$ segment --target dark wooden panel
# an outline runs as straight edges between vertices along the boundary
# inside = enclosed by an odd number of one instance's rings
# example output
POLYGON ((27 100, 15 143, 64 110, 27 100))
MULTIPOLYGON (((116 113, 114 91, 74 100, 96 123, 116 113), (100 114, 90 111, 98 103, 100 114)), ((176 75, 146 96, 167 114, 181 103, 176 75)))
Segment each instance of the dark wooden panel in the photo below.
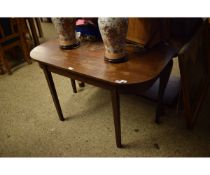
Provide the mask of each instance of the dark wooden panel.
POLYGON ((204 21, 204 24, 198 29, 196 33, 193 37, 180 51, 178 55, 182 86, 183 99, 185 116, 187 120, 187 123, 188 127, 192 127, 194 124, 198 116, 208 89, 209 82, 208 67, 208 57, 209 43, 208 39, 209 37, 207 24, 204 21))

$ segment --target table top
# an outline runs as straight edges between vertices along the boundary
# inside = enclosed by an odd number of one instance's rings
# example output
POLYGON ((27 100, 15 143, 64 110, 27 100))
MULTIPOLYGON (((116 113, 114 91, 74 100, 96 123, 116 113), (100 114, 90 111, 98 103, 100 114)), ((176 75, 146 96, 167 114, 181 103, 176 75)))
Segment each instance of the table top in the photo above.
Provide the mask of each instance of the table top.
POLYGON ((53 40, 50 40, 36 47, 31 51, 30 56, 35 60, 41 63, 53 66, 59 69, 64 69, 71 72, 90 77, 95 79, 104 81, 115 84, 120 82, 115 80, 126 80, 126 84, 137 84, 149 81, 157 77, 167 64, 174 55, 176 51, 171 47, 167 45, 163 44, 156 47, 152 49, 147 52, 143 53, 136 49, 130 46, 126 47, 128 57, 128 61, 123 63, 110 63, 104 60, 104 46, 102 42, 82 42, 79 48, 71 50, 64 50, 60 49, 57 39, 53 40))

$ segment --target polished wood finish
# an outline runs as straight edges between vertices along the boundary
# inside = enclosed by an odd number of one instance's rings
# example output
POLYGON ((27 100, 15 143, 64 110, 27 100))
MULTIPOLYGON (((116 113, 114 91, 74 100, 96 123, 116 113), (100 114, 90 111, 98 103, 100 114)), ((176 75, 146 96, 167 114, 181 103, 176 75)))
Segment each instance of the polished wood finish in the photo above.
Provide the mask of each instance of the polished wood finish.
POLYGON ((51 40, 33 49, 31 53, 31 57, 36 60, 45 64, 51 65, 62 70, 67 70, 67 72, 72 74, 79 75, 89 78, 90 77, 95 80, 105 82, 110 85, 119 86, 124 86, 124 84, 115 83, 115 80, 127 80, 126 86, 133 85, 146 82, 156 78, 169 62, 171 58, 174 54, 174 50, 166 45, 161 45, 156 47, 147 53, 140 55, 137 51, 133 51, 132 48, 127 48, 129 55, 128 57, 129 61, 124 63, 118 64, 112 64, 104 61, 104 50, 103 43, 99 42, 89 43, 81 43, 81 47, 71 50, 63 50, 59 48, 57 40, 51 40), (69 69, 74 68, 71 70, 69 69))
MULTIPOLYGON (((111 93, 115 131, 116 141, 117 148, 122 148, 121 139, 120 114, 120 108, 119 93, 125 91, 135 91, 136 89, 144 91, 150 87, 157 79, 161 75, 169 72, 169 68, 171 68, 171 60, 175 54, 175 50, 169 46, 162 44, 144 53, 139 52, 139 50, 130 46, 126 48, 129 61, 122 63, 114 64, 104 61, 104 47, 102 42, 83 42, 79 48, 71 50, 63 50, 59 48, 58 40, 52 40, 38 46, 32 50, 30 54, 33 59, 39 62, 45 73, 51 93, 53 97, 56 108, 60 106, 50 72, 65 76, 69 78, 90 84, 109 90, 111 93)), ((164 86, 161 89, 160 97, 163 94, 164 86)), ((159 108, 161 108, 162 103, 160 99, 159 104, 159 108)), ((58 110, 59 117, 61 118, 61 111, 58 110)), ((167 82, 162 83, 165 85, 167 82)), ((167 78, 163 78, 165 81, 167 78)))

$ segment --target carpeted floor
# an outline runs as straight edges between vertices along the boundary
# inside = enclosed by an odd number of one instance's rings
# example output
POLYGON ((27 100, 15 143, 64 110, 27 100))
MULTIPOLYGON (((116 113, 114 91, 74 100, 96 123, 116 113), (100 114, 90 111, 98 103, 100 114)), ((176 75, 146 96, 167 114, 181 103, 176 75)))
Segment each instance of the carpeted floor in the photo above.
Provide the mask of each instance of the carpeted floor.
MULTIPOLYGON (((120 149, 116 148, 115 142, 111 103, 110 102, 110 95, 108 91, 89 85, 84 88, 79 88, 78 94, 73 94, 69 79, 53 74, 58 94, 65 118, 68 119, 64 122, 59 121, 44 75, 36 62, 30 65, 24 64, 15 69, 11 76, 5 75, 0 75, 0 157, 52 157, 50 156, 69 157, 116 157, 171 156, 189 156, 198 157, 210 156, 210 120, 209 116, 210 92, 196 124, 194 130, 190 131, 185 128, 185 121, 183 117, 176 114, 176 109, 168 108, 165 116, 161 118, 163 122, 159 125, 154 123, 154 118, 156 103, 134 95, 121 95, 122 141, 126 148, 120 149)), ((45 39, 41 39, 42 41, 56 36, 53 26, 48 23, 42 23, 45 39)), ((177 61, 172 71, 174 75, 178 75, 177 61)))

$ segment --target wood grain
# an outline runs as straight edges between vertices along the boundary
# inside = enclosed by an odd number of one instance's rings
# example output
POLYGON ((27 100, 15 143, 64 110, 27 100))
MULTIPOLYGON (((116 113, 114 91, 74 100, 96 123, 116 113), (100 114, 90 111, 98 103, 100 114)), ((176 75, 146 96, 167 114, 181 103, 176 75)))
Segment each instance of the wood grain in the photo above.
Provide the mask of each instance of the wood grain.
POLYGON ((88 43, 90 42, 82 43, 79 48, 72 50, 60 50, 57 40, 51 40, 35 48, 31 51, 30 56, 35 60, 47 64, 52 65, 60 69, 64 69, 78 74, 82 74, 91 77, 105 81, 108 83, 115 84, 115 80, 127 80, 127 85, 132 84, 137 84, 148 81, 157 77, 164 68, 168 63, 175 53, 175 50, 165 45, 160 45, 146 53, 143 54, 139 52, 133 51, 133 49, 127 46, 128 62, 115 64, 104 61, 104 48, 102 42, 88 43), (73 70, 69 70, 68 67, 73 68, 73 70))

